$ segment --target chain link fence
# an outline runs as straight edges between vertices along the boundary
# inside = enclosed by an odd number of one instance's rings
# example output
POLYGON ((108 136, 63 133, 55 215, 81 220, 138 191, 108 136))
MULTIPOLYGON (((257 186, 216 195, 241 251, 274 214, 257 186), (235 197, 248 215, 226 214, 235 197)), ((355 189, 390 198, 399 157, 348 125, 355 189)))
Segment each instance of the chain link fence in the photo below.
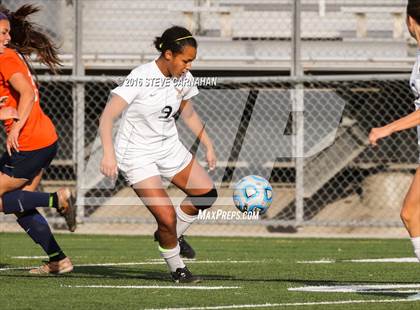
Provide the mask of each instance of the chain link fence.
MULTIPOLYGON (((206 124, 207 129, 214 141, 219 163, 212 176, 221 194, 215 209, 233 212, 234 208, 231 198, 232 186, 240 177, 251 174, 258 174, 270 180, 274 188, 274 202, 267 215, 257 221, 236 221, 220 219, 202 224, 220 224, 236 226, 237 230, 245 232, 249 224, 261 225, 272 231, 297 224, 295 188, 294 133, 292 124, 294 115, 292 98, 297 85, 302 85, 305 115, 304 140, 305 149, 304 172, 304 201, 303 216, 298 225, 351 226, 400 226, 399 209, 417 163, 419 153, 415 129, 397 134, 383 141, 380 147, 374 148, 367 145, 367 135, 370 128, 384 124, 413 110, 412 98, 407 83, 407 76, 387 76, 365 77, 281 79, 219 79, 215 87, 201 89, 200 94, 194 100, 194 105, 206 124)), ((52 117, 60 136, 60 153, 46 173, 42 184, 45 190, 52 189, 65 185, 75 186, 82 178, 85 184, 79 184, 80 222, 106 226, 110 223, 152 223, 153 219, 139 200, 121 178, 114 184, 103 179, 99 171, 99 163, 102 153, 98 133, 98 121, 111 89, 116 86, 118 81, 115 77, 83 78, 81 82, 72 77, 40 77, 40 87, 43 109, 52 117), (83 83, 85 95, 85 174, 77 177, 75 168, 73 120, 74 109, 72 90, 76 82, 83 83)), ((186 146, 196 152, 199 160, 205 164, 203 149, 195 144, 195 139, 181 121, 178 121, 180 136, 186 146)), ((181 193, 168 184, 168 189, 175 204, 184 199, 181 193)))
MULTIPOLYGON (((379 75, 347 75, 333 76, 217 78, 215 85, 200 88, 200 93, 194 100, 194 104, 214 142, 219 162, 212 176, 221 194, 213 210, 235 211, 231 196, 233 184, 244 175, 257 174, 269 179, 274 189, 274 202, 267 214, 257 220, 233 219, 202 220, 192 228, 191 233, 222 234, 267 234, 301 226, 338 227, 345 229, 352 227, 400 227, 399 210, 418 161, 419 147, 414 129, 394 135, 375 148, 367 146, 367 135, 371 127, 379 126, 406 114, 415 108, 408 84, 408 74, 383 74, 379 75), (303 172, 296 169, 296 150, 299 145, 303 146, 303 172), (299 115, 303 115, 304 129, 298 134, 296 126, 299 115), (303 106, 303 114, 298 107, 299 101, 303 106)), ((53 119, 60 137, 60 151, 42 180, 42 190, 53 190, 65 185, 78 190, 80 232, 113 232, 150 233, 155 229, 153 218, 121 177, 114 184, 100 175, 99 166, 102 152, 98 134, 99 118, 111 91, 130 69, 157 57, 152 45, 153 38, 173 24, 183 25, 193 31, 199 42, 199 52, 194 69, 210 71, 215 70, 287 70, 291 68, 293 28, 292 0, 270 1, 233 0, 205 1, 78 1, 82 8, 82 54, 80 59, 73 56, 75 32, 74 19, 76 0, 37 0, 44 9, 36 21, 48 29, 61 48, 64 70, 61 76, 38 75, 42 108, 53 119), (66 75, 67 69, 74 65, 73 59, 83 63, 86 76, 66 75), (103 76, 93 75, 99 71, 107 74, 103 76)), ((405 29, 400 27, 406 1, 392 0, 385 1, 301 0, 301 54, 303 70, 354 71, 396 69, 407 72, 413 62, 413 47, 405 29)), ((203 149, 182 122, 177 121, 181 140, 205 165, 203 149)), ((0 216, 2 229, 9 230, 15 227, 13 216, 0 216)), ((183 199, 183 194, 167 183, 169 193, 175 205, 183 199)), ((58 229, 64 228, 62 219, 47 211, 51 225, 58 229)), ((3 0, 3 4, 14 10, 23 2, 3 0)))

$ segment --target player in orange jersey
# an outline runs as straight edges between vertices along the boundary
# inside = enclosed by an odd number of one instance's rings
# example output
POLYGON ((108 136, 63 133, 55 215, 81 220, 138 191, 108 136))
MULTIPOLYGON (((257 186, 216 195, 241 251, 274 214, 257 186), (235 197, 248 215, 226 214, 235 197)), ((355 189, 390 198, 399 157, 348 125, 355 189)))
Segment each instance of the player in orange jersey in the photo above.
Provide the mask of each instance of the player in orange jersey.
POLYGON ((26 20, 28 15, 38 12, 39 8, 29 5, 24 5, 15 12, 11 12, 0 6, 0 96, 3 100, 1 109, 3 116, 7 134, 6 151, 0 159, 0 210, 7 214, 16 214, 18 223, 33 240, 42 247, 49 257, 49 261, 44 265, 29 272, 37 274, 62 273, 73 271, 73 266, 70 260, 63 252, 54 237, 45 218, 37 211, 36 207, 47 207, 54 208, 65 217, 70 230, 75 231, 75 209, 72 203, 72 196, 69 188, 64 188, 55 193, 43 193, 35 191, 41 179, 43 170, 51 163, 57 151, 57 136, 53 123, 40 107, 38 89, 32 77, 27 58, 32 52, 36 52, 40 60, 54 70, 59 63, 56 48, 44 34, 36 30, 30 22, 26 20))

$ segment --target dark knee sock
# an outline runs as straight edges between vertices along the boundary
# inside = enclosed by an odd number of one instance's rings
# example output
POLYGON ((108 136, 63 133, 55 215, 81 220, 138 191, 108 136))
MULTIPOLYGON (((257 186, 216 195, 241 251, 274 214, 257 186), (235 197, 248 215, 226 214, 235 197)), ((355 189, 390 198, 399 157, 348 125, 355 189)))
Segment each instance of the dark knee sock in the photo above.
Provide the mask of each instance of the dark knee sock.
POLYGON ((36 210, 31 210, 24 213, 18 214, 17 222, 25 231, 32 239, 34 242, 40 245, 50 258, 50 261, 57 261, 62 259, 66 257, 60 247, 57 243, 45 218, 36 210))
POLYGON ((32 210, 38 207, 46 207, 57 208, 58 204, 58 198, 56 193, 53 194, 41 192, 33 192, 18 190, 13 191, 5 193, 2 198, 3 209, 5 214, 9 214, 31 210, 32 210))

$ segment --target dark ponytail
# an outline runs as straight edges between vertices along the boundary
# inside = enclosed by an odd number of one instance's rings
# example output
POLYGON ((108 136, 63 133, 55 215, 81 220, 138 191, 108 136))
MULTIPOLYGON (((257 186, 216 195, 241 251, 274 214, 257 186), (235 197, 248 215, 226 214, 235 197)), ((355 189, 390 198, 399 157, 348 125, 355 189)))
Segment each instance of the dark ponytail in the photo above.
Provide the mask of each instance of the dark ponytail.
POLYGON ((420 0, 408 0, 407 9, 407 16, 409 16, 413 18, 419 25, 420 23, 420 0))
POLYGON ((193 37, 190 31, 183 27, 178 26, 174 26, 166 30, 165 30, 161 37, 155 37, 154 44, 156 48, 159 52, 163 53, 168 50, 175 54, 181 53, 185 46, 191 46, 197 49, 197 41, 193 37))
POLYGON ((7 16, 9 20, 11 29, 10 34, 11 38, 10 47, 15 49, 20 53, 27 58, 34 52, 36 53, 41 63, 42 63, 49 67, 53 72, 57 72, 57 67, 61 65, 58 55, 58 48, 51 40, 48 36, 43 33, 40 27, 36 24, 26 20, 28 16, 40 11, 40 8, 36 6, 27 4, 22 6, 14 12, 11 12, 0 5, 0 12, 7 16))

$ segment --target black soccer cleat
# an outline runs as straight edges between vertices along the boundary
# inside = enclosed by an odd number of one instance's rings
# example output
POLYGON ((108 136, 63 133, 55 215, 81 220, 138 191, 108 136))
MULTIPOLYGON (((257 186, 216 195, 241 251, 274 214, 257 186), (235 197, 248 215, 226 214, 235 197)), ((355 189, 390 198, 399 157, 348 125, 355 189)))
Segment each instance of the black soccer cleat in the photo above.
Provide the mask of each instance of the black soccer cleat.
POLYGON ((154 241, 157 242, 159 241, 158 231, 156 230, 154 233, 154 241))
POLYGON ((183 267, 185 268, 177 268, 175 272, 171 272, 171 276, 172 280, 176 283, 198 283, 202 281, 202 279, 196 276, 193 276, 192 274, 187 267, 183 267))
MULTIPOLYGON (((183 235, 182 235, 178 238, 178 242, 180 247, 180 256, 184 258, 192 259, 195 258, 196 254, 194 250, 191 246, 185 239, 183 235)), ((159 241, 158 231, 155 231, 154 236, 154 241, 159 241)))
POLYGON ((183 235, 181 235, 178 239, 179 244, 180 248, 180 255, 185 258, 191 259, 195 258, 196 254, 194 250, 191 246, 185 239, 183 235))

